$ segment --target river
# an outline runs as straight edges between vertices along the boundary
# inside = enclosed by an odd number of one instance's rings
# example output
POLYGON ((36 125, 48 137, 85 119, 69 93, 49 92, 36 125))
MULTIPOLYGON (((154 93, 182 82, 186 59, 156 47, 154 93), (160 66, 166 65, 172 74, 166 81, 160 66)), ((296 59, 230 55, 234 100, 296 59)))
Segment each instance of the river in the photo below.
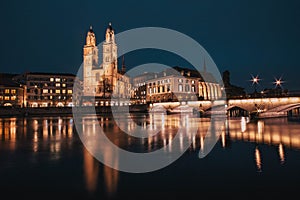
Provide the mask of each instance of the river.
POLYGON ((111 199, 180 199, 192 197, 225 198, 239 198, 243 199, 282 197, 297 195, 300 188, 300 122, 289 122, 286 118, 279 118, 250 121, 246 118, 230 119, 226 120, 216 143, 204 158, 199 156, 204 147, 205 136, 212 121, 208 118, 198 118, 192 115, 184 116, 198 126, 186 126, 183 132, 177 131, 185 124, 180 115, 170 115, 134 114, 130 116, 118 116, 118 124, 113 116, 83 117, 80 125, 76 126, 72 115, 29 117, 25 118, 13 117, 0 118, 0 190, 2 196, 15 197, 21 195, 29 199, 35 197, 39 199, 47 198, 111 199), (163 154, 179 152, 181 156, 169 165, 153 172, 143 173, 130 173, 116 170, 120 165, 120 155, 116 155, 102 143, 94 143, 104 149, 101 155, 103 160, 114 164, 113 168, 107 166, 98 161, 92 154, 91 150, 82 140, 83 135, 96 135, 99 131, 97 127, 102 129, 109 140, 124 150, 139 153, 146 153, 162 149, 163 154), (138 126, 147 129, 155 130, 160 128, 159 132, 151 137, 142 139, 124 134, 124 129, 131 130, 138 126), (172 141, 179 132, 178 143, 172 141), (84 129, 83 134, 79 134, 78 128, 84 129), (188 148, 183 147, 185 143, 189 144, 188 148))

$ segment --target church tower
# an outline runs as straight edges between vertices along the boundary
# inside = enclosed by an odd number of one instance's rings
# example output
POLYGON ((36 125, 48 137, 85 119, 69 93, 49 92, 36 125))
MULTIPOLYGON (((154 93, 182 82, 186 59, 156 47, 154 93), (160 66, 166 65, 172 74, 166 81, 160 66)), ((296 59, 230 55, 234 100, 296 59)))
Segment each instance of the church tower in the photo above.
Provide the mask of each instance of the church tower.
POLYGON ((107 84, 107 88, 110 93, 112 93, 112 91, 116 89, 117 79, 118 68, 117 61, 117 46, 115 40, 115 35, 111 23, 109 23, 109 25, 106 30, 105 36, 105 40, 103 43, 103 64, 102 66, 104 71, 103 72, 104 77, 107 84))
POLYGON ((86 44, 84 45, 83 52, 83 78, 84 82, 83 83, 84 95, 89 96, 90 96, 94 95, 95 91, 95 82, 94 80, 95 78, 92 70, 98 66, 98 49, 96 45, 96 39, 95 34, 91 26, 86 37, 86 44))

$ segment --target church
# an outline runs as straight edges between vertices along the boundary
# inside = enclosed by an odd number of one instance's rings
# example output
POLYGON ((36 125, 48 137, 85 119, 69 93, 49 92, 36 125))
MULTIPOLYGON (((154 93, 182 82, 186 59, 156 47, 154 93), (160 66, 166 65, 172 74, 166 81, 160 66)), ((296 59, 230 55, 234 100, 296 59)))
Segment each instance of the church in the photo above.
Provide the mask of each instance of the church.
POLYGON ((126 70, 123 57, 121 70, 118 69, 118 57, 117 46, 115 38, 115 32, 110 22, 105 33, 105 40, 102 44, 102 52, 99 51, 96 41, 96 36, 91 26, 86 37, 86 43, 83 48, 83 90, 84 104, 101 105, 118 105, 122 99, 130 98, 130 78, 125 74, 126 70), (118 102, 114 102, 110 101, 111 98, 118 99, 118 102), (101 60, 98 53, 102 53, 102 60, 101 60))

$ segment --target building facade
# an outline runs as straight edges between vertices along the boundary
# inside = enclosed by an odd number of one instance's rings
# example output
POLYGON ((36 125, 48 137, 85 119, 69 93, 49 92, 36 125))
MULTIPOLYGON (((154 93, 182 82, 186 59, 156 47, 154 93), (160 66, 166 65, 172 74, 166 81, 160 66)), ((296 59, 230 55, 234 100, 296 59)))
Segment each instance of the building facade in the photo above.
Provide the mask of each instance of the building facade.
POLYGON ((131 91, 131 103, 134 104, 146 104, 147 90, 147 81, 150 80, 151 80, 157 77, 157 74, 156 74, 152 72, 144 72, 146 73, 133 77, 132 76, 131 83, 132 86, 131 91))
POLYGON ((222 97, 222 92, 220 84, 217 83, 211 74, 205 71, 200 73, 195 70, 179 67, 173 67, 173 68, 164 70, 164 71, 156 73, 147 73, 133 78, 132 85, 133 85, 132 98, 133 103, 148 103, 163 102, 186 101, 211 100, 218 99, 222 97), (204 80, 201 74, 205 76, 206 80, 204 80))
POLYGON ((24 92, 25 92, 23 87, 15 81, 13 81, 14 74, 1 73, 0 76, 0 106, 22 107, 23 107, 26 102, 25 101, 24 96, 24 92))
POLYGON ((71 74, 59 73, 47 73, 31 72, 29 73, 25 73, 14 77, 13 79, 17 82, 23 87, 24 93, 24 107, 58 107, 73 106, 72 98, 73 92, 73 87, 75 79, 75 75, 71 74))
POLYGON ((112 103, 108 100, 112 97, 116 97, 121 99, 130 97, 130 79, 125 73, 125 65, 122 65, 122 69, 118 71, 118 62, 117 45, 115 39, 115 34, 113 29, 110 23, 106 30, 105 39, 102 45, 102 60, 99 60, 98 54, 99 50, 96 44, 96 36, 91 26, 87 34, 86 39, 86 43, 83 48, 83 104, 103 104, 103 102, 111 104, 112 103), (92 100, 95 96, 95 102, 92 100))

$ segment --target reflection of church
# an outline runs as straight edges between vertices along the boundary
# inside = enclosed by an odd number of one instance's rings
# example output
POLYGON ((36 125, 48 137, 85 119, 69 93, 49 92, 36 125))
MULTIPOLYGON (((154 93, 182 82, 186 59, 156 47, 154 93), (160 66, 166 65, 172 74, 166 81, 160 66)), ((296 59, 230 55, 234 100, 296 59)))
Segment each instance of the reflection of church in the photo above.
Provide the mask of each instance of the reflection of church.
POLYGON ((111 97, 128 98, 130 93, 130 81, 129 77, 125 75, 125 67, 123 62, 122 70, 118 70, 117 59, 117 45, 115 41, 115 36, 114 31, 110 23, 106 30, 105 39, 102 46, 102 53, 103 57, 101 62, 99 59, 98 54, 99 49, 96 45, 96 36, 91 26, 87 34, 86 41, 83 50, 83 86, 84 96, 88 99, 87 97, 96 97, 96 101, 95 104, 102 104, 107 101, 100 101, 111 97))

